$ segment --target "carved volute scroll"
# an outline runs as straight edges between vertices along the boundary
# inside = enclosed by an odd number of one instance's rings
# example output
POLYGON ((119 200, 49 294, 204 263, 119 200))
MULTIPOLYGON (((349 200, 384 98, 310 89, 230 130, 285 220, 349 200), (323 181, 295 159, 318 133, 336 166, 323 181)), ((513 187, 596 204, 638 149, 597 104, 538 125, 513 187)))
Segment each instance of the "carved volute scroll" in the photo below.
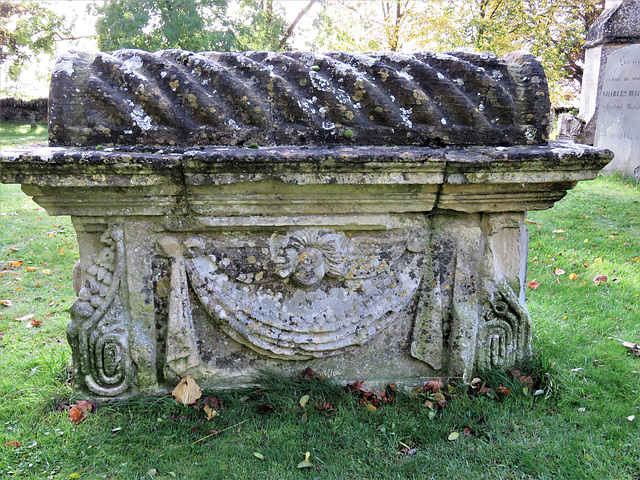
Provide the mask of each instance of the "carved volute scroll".
POLYGON ((129 350, 129 317, 120 297, 120 285, 124 269, 124 256, 123 233, 121 226, 113 226, 101 236, 101 241, 104 246, 91 258, 89 263, 81 265, 81 282, 77 300, 70 309, 71 321, 68 326, 67 335, 74 357, 74 380, 78 387, 82 387, 99 396, 111 397, 121 395, 131 387, 133 372, 129 350))
POLYGON ((541 66, 532 55, 512 54, 503 59, 487 54, 455 53, 378 54, 338 53, 320 54, 295 52, 283 53, 255 52, 227 53, 166 50, 153 53, 136 50, 120 50, 94 55, 72 52, 60 58, 53 74, 50 104, 50 140, 53 145, 139 144, 162 145, 210 145, 241 146, 253 142, 263 145, 409 145, 438 147, 452 145, 522 145, 547 143, 550 107, 546 77, 541 66))
POLYGON ((520 304, 517 296, 506 282, 501 282, 497 287, 493 297, 486 308, 483 320, 480 325, 478 336, 478 351, 476 368, 480 370, 490 368, 502 368, 510 366, 530 354, 531 332, 531 327, 529 315, 520 304))

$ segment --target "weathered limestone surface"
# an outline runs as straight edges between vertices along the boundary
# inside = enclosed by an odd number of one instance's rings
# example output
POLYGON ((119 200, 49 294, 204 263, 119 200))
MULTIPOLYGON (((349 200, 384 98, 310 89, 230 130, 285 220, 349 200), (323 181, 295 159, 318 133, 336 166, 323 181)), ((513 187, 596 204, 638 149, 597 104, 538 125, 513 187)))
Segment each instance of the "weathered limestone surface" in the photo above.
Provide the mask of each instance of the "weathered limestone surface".
POLYGON ((547 140, 549 121, 549 99, 544 71, 533 56, 513 53, 503 60, 489 54, 375 54, 333 53, 329 54, 248 52, 243 53, 191 52, 169 50, 151 53, 134 50, 121 50, 110 54, 69 53, 60 59, 52 77, 49 118, 51 123, 50 140, 52 145, 247 145, 251 143, 262 145, 416 145, 420 146, 537 144, 547 140))
POLYGON ((0 156, 0 182, 23 184, 23 190, 53 215, 72 215, 80 247, 76 300, 67 333, 73 352, 76 390, 95 398, 119 398, 165 391, 189 373, 203 386, 241 384, 260 367, 294 371, 310 366, 343 381, 416 383, 438 375, 468 377, 482 368, 508 366, 530 354, 531 324, 524 302, 528 234, 524 222, 525 211, 549 208, 580 180, 592 179, 611 158, 611 153, 578 144, 547 145, 548 99, 544 74, 532 57, 513 54, 504 61, 489 55, 449 54, 383 55, 235 54, 123 51, 108 55, 69 54, 60 60, 52 83, 50 136, 52 147, 5 151, 0 156))
POLYGON ((418 148, 376 147, 302 149, 287 147, 252 149, 216 147, 171 154, 50 148, 3 153, 0 176, 3 182, 17 183, 52 215, 72 215, 80 244, 83 282, 71 312, 69 338, 73 349, 77 388, 97 397, 116 397, 155 392, 174 384, 177 378, 191 372, 204 385, 240 383, 259 366, 296 370, 308 365, 342 379, 413 382, 436 375, 469 375, 486 366, 506 366, 529 354, 531 329, 524 302, 527 238, 523 211, 548 208, 579 181, 593 177, 612 156, 587 146, 517 147, 418 148))

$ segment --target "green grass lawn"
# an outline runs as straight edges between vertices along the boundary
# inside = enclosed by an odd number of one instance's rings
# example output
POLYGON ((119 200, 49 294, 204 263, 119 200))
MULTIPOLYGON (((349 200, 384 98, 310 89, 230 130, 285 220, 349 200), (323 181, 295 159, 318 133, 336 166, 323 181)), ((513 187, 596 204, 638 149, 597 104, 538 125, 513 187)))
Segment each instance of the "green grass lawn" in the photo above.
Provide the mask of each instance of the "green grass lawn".
POLYGON ((71 269, 78 256, 74 232, 68 218, 50 217, 13 185, 0 185, 0 297, 8 306, 0 305, 0 478, 225 479, 638 479, 640 474, 640 358, 617 340, 640 342, 640 186, 624 178, 607 176, 581 184, 550 210, 527 215, 531 234, 528 277, 540 286, 527 292, 529 310, 533 318, 535 359, 523 368, 541 381, 539 395, 523 391, 523 385, 504 372, 488 372, 480 376, 495 393, 481 395, 469 385, 452 385, 444 390, 447 406, 428 408, 435 396, 398 389, 392 402, 374 410, 363 405, 358 397, 324 379, 289 379, 265 374, 262 389, 205 393, 222 401, 216 409, 220 415, 206 421, 204 411, 177 404, 171 397, 105 404, 79 424, 70 423, 68 411, 57 411, 59 405, 74 403, 68 375, 70 354, 64 333, 69 309, 75 297, 71 284, 71 269), (509 396, 497 394, 500 385, 512 391, 509 396), (594 277, 606 275, 607 281, 595 284, 594 277), (31 327, 30 314, 40 324, 31 327), (309 464, 300 464, 309 452, 309 464))
POLYGON ((28 123, 2 121, 4 122, 0 122, 0 148, 5 148, 10 146, 28 144, 36 142, 43 142, 47 141, 47 122, 42 122, 37 124, 36 128, 32 129, 28 123))

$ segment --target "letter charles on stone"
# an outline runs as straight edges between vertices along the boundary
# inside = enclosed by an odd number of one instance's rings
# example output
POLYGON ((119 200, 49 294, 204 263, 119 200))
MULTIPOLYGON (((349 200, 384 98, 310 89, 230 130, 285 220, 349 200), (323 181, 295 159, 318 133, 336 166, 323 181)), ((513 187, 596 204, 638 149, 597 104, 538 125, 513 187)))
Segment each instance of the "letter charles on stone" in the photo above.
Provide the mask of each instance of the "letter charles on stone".
POLYGON ((49 119, 50 147, 2 152, 0 181, 18 184, 52 215, 72 215, 80 248, 76 303, 72 306, 68 335, 73 354, 75 389, 94 398, 120 398, 167 391, 188 373, 204 386, 240 384, 260 367, 294 372, 309 365, 340 380, 419 382, 436 375, 470 376, 481 368, 507 366, 530 354, 531 322, 523 302, 527 247, 526 210, 548 209, 579 181, 594 178, 612 153, 577 144, 547 144, 550 103, 544 71, 531 55, 511 54, 503 59, 487 54, 236 53, 119 50, 110 54, 69 53, 60 58, 52 78, 49 119))

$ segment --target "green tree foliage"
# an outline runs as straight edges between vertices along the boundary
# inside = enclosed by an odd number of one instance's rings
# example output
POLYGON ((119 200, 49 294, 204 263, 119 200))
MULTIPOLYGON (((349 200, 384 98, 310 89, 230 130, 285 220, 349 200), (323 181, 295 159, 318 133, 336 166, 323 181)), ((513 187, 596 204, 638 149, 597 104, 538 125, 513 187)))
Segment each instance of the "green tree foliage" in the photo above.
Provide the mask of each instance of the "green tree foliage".
POLYGON ((317 50, 346 49, 364 51, 382 50, 393 51, 432 50, 436 51, 459 50, 488 51, 501 56, 513 50, 526 50, 541 58, 548 75, 554 103, 558 104, 575 98, 580 87, 587 30, 604 8, 604 0, 377 0, 365 2, 355 2, 347 0, 324 0, 324 9, 316 22, 318 34, 311 46, 317 50))
POLYGON ((30 1, 0 1, 0 64, 12 79, 16 80, 25 65, 35 56, 42 53, 51 55, 55 55, 56 41, 63 39, 70 34, 71 26, 65 17, 57 14, 41 5, 30 1))
POLYGON ((152 51, 168 48, 177 48, 195 51, 214 50, 231 50, 235 44, 236 39, 227 14, 228 0, 106 0, 103 5, 94 7, 98 17, 96 28, 99 48, 107 52, 122 48, 136 48, 152 51))
POLYGON ((96 25, 99 46, 101 50, 110 51, 122 48, 136 48, 151 51, 167 48, 177 48, 194 51, 216 50, 221 51, 240 50, 263 50, 280 51, 287 48, 287 43, 299 21, 318 0, 310 0, 291 24, 287 24, 281 3, 273 0, 243 0, 234 4, 232 9, 229 0, 107 0, 103 5, 94 7, 99 20, 96 25))

